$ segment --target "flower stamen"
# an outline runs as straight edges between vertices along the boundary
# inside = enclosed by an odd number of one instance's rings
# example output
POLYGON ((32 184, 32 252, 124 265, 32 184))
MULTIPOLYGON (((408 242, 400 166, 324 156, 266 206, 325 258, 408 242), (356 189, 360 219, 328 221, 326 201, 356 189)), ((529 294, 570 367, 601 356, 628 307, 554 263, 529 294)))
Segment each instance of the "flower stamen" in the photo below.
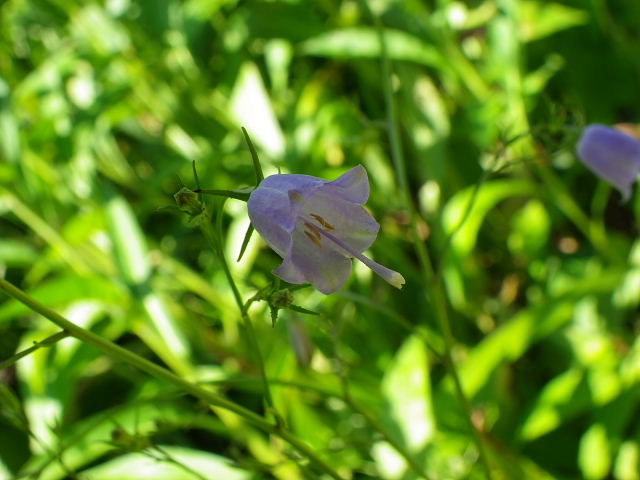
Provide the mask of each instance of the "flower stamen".
MULTIPOLYGON (((400 290, 405 283, 405 279, 401 274, 386 267, 372 260, 361 253, 353 249, 347 244, 324 229, 320 229, 315 226, 311 225, 316 233, 325 237, 350 255, 350 256, 359 260, 393 286, 400 290)), ((309 225, 306 221, 304 225, 309 225)))
POLYGON ((325 230, 331 231, 335 229, 335 227, 329 223, 321 216, 316 214, 310 213, 309 215, 318 221, 325 230))
POLYGON ((303 232, 317 247, 322 248, 321 238, 322 238, 319 232, 317 227, 307 222, 304 222, 305 227, 308 229, 303 232))

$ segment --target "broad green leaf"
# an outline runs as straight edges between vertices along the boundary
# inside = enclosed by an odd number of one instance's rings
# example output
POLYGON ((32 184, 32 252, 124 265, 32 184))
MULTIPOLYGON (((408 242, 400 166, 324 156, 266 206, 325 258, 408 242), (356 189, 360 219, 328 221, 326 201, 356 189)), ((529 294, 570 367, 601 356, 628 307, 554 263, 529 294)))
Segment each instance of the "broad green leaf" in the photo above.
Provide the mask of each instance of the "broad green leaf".
POLYGON ((640 241, 636 240, 633 245, 629 257, 629 270, 625 273, 624 278, 621 283, 616 289, 614 293, 614 301, 617 306, 625 308, 632 308, 640 305, 640 241))
POLYGON ((234 466, 232 460, 205 451, 182 447, 162 445, 159 450, 151 449, 147 454, 141 453, 132 453, 126 454, 84 471, 78 475, 79 480, 99 479, 104 480, 187 480, 201 479, 250 480, 255 477, 248 472, 234 466))
POLYGON ((229 109, 239 125, 244 126, 255 142, 273 158, 279 158, 284 154, 285 142, 282 131, 275 114, 267 91, 259 71, 255 64, 247 61, 242 67, 237 77, 229 102, 229 109))
POLYGON ((0 263, 10 266, 22 266, 27 265, 37 260, 38 256, 32 246, 27 243, 15 240, 0 238, 0 263))
POLYGON ((4 157, 8 163, 16 164, 19 161, 21 152, 19 130, 18 120, 11 110, 11 101, 10 88, 1 75, 0 78, 0 158, 4 157))
POLYGON ((166 362, 174 368, 184 373, 189 372, 188 361, 190 354, 190 346, 176 321, 159 294, 150 288, 150 269, 145 237, 128 202, 121 197, 114 197, 109 202, 106 209, 108 221, 115 251, 123 278, 131 288, 131 292, 141 304, 154 328, 149 330, 145 325, 136 325, 136 332, 144 338, 146 343, 166 362))
MULTIPOLYGON (((128 301, 127 297, 120 287, 109 280, 98 276, 81 277, 73 275, 55 278, 42 283, 36 287, 29 289, 28 293, 41 303, 53 309, 65 307, 71 303, 84 300, 94 300, 109 306, 127 307, 128 301)), ((15 300, 10 300, 0 306, 0 323, 30 313, 29 309, 21 303, 15 300)))
POLYGON ((622 480, 640 480, 640 446, 636 440, 626 440, 621 446, 615 461, 614 472, 614 478, 622 480))
POLYGON ((382 479, 391 480, 401 479, 405 473, 407 468, 407 464, 405 460, 389 443, 382 441, 378 441, 372 445, 371 454, 375 462, 379 474, 382 479))
POLYGON ((116 22, 102 9, 96 5, 88 5, 74 16, 72 24, 72 32, 79 44, 85 46, 90 46, 97 55, 107 55, 119 53, 130 47, 130 39, 127 32, 123 24, 116 22))
POLYGON ((150 271, 147 255, 147 249, 144 235, 128 202, 123 197, 114 197, 108 202, 106 210, 113 245, 123 279, 130 285, 138 285, 147 281, 150 271))
POLYGON ((573 27, 585 24, 589 19, 589 15, 586 11, 551 2, 543 2, 535 0, 525 0, 520 3, 520 40, 524 42, 529 42, 541 39, 560 31, 573 27))
POLYGON ((490 378, 498 369, 503 364, 514 361, 522 356, 532 344, 567 324, 572 319, 574 307, 574 299, 559 299, 550 301, 543 305, 524 309, 486 338, 471 350, 464 363, 460 367, 459 374, 466 393, 471 399, 487 384, 490 378))
POLYGON ((457 193, 446 205, 443 212, 443 227, 447 235, 453 235, 451 245, 456 254, 463 256, 469 254, 475 246, 478 233, 486 215, 497 203, 507 198, 531 195, 535 193, 535 184, 522 180, 496 180, 485 183, 478 187, 474 186, 469 187, 457 193))
POLYGON ((578 462, 583 475, 586 480, 598 480, 606 478, 611 468, 611 447, 605 426, 599 423, 594 423, 588 429, 581 439, 578 457, 578 462))
POLYGON ((536 256, 547 244, 551 227, 551 220, 545 208, 541 202, 535 199, 531 199, 514 217, 512 223, 513 227, 507 241, 508 246, 513 253, 525 255, 530 258, 536 256))
POLYGON ((404 438, 404 442, 411 451, 417 452, 421 450, 433 436, 435 429, 435 422, 433 417, 431 399, 431 387, 429 377, 429 361, 424 340, 415 335, 408 338, 397 352, 394 360, 386 372, 382 384, 382 390, 390 406, 392 416, 397 423, 404 438))
MULTIPOLYGON (((99 463, 105 456, 117 453, 126 453, 127 447, 126 442, 114 442, 114 431, 121 430, 131 446, 138 445, 154 445, 153 435, 160 428, 174 429, 182 426, 191 427, 197 419, 199 427, 206 431, 212 431, 218 435, 223 435, 228 431, 213 417, 203 415, 176 402, 171 402, 164 398, 156 398, 155 400, 131 401, 80 420, 69 426, 62 432, 61 444, 65 447, 61 457, 66 468, 77 472, 90 465, 97 464, 97 468, 108 463, 99 463)), ((40 480, 61 480, 67 477, 67 471, 61 465, 54 451, 35 454, 23 467, 23 471, 32 471, 36 469, 42 469, 40 480)), ((150 380, 147 387, 155 391, 160 387, 150 380)))
MULTIPOLYGON (((324 57, 344 59, 365 58, 379 58, 381 49, 378 33, 373 27, 352 27, 327 32, 311 38, 299 45, 300 51, 304 54, 324 57)), ((389 58, 395 60, 403 60, 446 69, 446 62, 436 47, 425 42, 416 36, 398 30, 386 29, 384 32, 389 58)))
POLYGON ((520 428, 519 437, 523 440, 530 441, 540 437, 555 429, 565 422, 570 420, 586 410, 590 404, 588 388, 584 388, 585 373, 583 368, 573 368, 555 377, 544 387, 537 399, 535 399, 531 411, 525 418, 520 428))

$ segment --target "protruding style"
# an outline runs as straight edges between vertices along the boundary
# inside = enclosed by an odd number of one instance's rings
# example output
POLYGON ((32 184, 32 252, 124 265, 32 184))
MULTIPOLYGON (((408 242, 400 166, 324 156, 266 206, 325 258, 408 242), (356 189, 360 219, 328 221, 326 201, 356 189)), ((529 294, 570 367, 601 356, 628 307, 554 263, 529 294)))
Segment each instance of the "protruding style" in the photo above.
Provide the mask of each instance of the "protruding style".
POLYGON ((313 176, 293 174, 277 174, 264 179, 252 193, 248 202, 249 215, 253 225, 271 248, 283 258, 283 262, 273 273, 285 281, 296 284, 309 282, 324 294, 334 293, 346 282, 351 270, 351 258, 357 258, 392 285, 400 289, 405 282, 402 275, 375 262, 362 254, 375 240, 380 226, 363 207, 369 196, 369 185, 366 170, 361 166, 357 166, 333 181, 327 181, 313 176))

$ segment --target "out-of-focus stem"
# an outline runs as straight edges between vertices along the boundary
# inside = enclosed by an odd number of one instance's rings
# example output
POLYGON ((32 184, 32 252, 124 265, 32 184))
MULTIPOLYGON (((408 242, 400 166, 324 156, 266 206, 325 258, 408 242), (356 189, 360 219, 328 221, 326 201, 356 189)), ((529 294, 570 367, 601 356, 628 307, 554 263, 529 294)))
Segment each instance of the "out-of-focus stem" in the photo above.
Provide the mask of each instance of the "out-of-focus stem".
POLYGON ((391 78, 392 74, 383 32, 383 27, 378 18, 373 15, 377 24, 381 51, 383 87, 387 113, 387 126, 389 133, 392 157, 396 174, 397 182, 410 220, 412 241, 422 270, 425 276, 425 283, 431 287, 424 289, 432 305, 445 341, 445 352, 444 356, 445 364, 453 380, 456 394, 465 414, 469 429, 476 442, 480 459, 486 471, 488 479, 492 479, 492 472, 482 437, 473 423, 470 403, 464 392, 455 364, 452 357, 452 352, 455 342, 452 332, 447 307, 447 299, 439 276, 436 276, 424 242, 421 240, 418 229, 418 215, 408 187, 408 179, 405 162, 402 150, 396 111, 392 91, 391 78))

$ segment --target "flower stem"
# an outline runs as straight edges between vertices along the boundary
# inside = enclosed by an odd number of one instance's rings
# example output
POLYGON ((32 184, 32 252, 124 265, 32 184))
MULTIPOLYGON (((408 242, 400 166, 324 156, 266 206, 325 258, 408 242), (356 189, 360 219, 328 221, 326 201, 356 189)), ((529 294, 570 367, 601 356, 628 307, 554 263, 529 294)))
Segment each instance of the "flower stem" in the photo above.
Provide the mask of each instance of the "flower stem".
POLYGON ((337 472, 309 446, 291 432, 271 423, 251 410, 237 404, 214 392, 207 390, 176 375, 170 371, 90 331, 78 326, 54 311, 46 307, 9 282, 0 277, 0 289, 32 310, 46 318, 61 328, 70 335, 87 344, 94 346, 113 358, 117 360, 130 365, 154 377, 165 381, 201 400, 209 405, 218 407, 233 412, 263 431, 277 436, 284 440, 306 457, 318 468, 336 480, 344 480, 337 472))
POLYGON ((37 350, 44 347, 49 347, 53 345, 59 341, 69 336, 68 332, 63 330, 52 335, 41 341, 34 341, 32 346, 16 354, 10 358, 1 362, 0 363, 0 370, 4 369, 14 364, 21 359, 27 356, 37 350))
POLYGON ((418 215, 408 187, 408 179, 405 162, 402 150, 396 110, 393 97, 391 82, 392 73, 382 24, 376 15, 372 15, 377 27, 381 54, 383 87, 387 113, 387 126, 389 134, 392 158, 399 188, 403 198, 403 202, 408 211, 412 240, 426 283, 433 287, 425 290, 432 305, 445 341, 444 363, 453 380, 457 398, 464 412, 468 427, 476 442, 481 463, 484 467, 488 479, 492 479, 492 472, 485 446, 480 433, 473 423, 470 403, 465 393, 456 367, 451 354, 455 344, 448 313, 446 296, 439 276, 436 275, 424 243, 420 238, 417 223, 418 215))
POLYGON ((243 300, 225 257, 221 238, 222 224, 222 210, 224 201, 219 204, 216 220, 216 226, 213 230, 211 216, 208 209, 205 214, 201 219, 200 224, 201 231, 220 260, 225 276, 230 287, 235 301, 239 310, 245 335, 248 342, 250 350, 254 353, 258 366, 263 387, 263 391, 265 398, 265 403, 268 409, 274 416, 279 425, 282 420, 278 414, 274 404, 262 354, 257 340, 254 328, 248 313, 248 308, 243 300))

